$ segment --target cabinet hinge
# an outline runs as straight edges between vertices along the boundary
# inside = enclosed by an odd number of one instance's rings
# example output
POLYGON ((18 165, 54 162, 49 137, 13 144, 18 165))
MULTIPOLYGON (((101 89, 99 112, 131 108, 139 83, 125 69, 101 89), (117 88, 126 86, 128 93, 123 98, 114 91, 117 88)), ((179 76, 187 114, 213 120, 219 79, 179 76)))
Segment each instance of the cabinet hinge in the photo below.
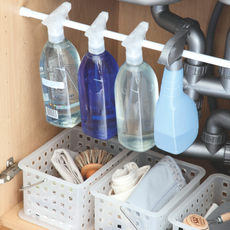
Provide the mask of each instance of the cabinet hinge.
POLYGON ((7 168, 0 174, 0 184, 3 184, 9 181, 14 178, 15 175, 21 171, 22 170, 18 167, 18 163, 15 163, 13 157, 11 157, 11 158, 7 160, 6 165, 7 168))

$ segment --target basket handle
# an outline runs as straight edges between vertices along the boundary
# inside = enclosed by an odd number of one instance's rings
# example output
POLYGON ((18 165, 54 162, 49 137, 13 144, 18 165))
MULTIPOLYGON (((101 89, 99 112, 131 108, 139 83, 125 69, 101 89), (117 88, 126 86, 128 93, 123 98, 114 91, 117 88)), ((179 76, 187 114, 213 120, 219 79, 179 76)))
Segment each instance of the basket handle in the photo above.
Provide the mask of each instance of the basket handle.
POLYGON ((35 186, 45 182, 48 180, 46 179, 43 180, 38 182, 31 185, 25 187, 21 187, 19 190, 19 191, 23 191, 35 186))
POLYGON ((122 206, 120 206, 120 209, 121 211, 129 221, 133 226, 136 230, 140 230, 134 222, 125 212, 122 206))

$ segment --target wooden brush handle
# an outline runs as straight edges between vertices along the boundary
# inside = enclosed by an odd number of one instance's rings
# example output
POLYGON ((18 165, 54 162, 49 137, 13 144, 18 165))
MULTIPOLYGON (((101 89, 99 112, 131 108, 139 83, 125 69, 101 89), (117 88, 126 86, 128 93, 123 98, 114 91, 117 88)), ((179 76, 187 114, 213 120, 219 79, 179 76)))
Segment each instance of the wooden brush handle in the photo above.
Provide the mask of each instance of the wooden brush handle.
POLYGON ((81 172, 82 176, 84 180, 89 178, 89 177, 103 166, 102 164, 96 163, 90 163, 92 164, 88 164, 82 167, 81 172))
POLYGON ((230 212, 223 214, 220 216, 222 220, 222 222, 225 222, 230 220, 230 212))

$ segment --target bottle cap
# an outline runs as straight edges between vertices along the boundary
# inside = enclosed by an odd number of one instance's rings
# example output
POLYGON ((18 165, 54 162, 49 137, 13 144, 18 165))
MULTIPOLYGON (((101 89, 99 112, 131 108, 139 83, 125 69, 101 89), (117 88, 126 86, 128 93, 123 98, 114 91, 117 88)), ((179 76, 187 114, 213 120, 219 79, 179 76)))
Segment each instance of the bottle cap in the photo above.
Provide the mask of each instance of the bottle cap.
POLYGON ((141 64, 143 62, 142 49, 142 43, 145 38, 146 34, 147 31, 149 27, 149 23, 143 21, 136 27, 126 39, 122 42, 122 47, 123 45, 126 49, 126 61, 128 64, 135 65, 141 64))
POLYGON ((91 54, 95 54, 97 55, 102 53, 105 51, 104 40, 104 31, 106 28, 106 24, 108 20, 108 12, 104 12, 103 10, 98 16, 89 28, 85 33, 85 36, 88 37, 88 50, 91 54))
POLYGON ((48 16, 42 21, 42 24, 47 26, 48 30, 48 34, 49 40, 51 43, 58 43, 62 41, 65 38, 64 35, 63 23, 66 19, 68 15, 68 13, 71 9, 71 3, 67 2, 64 2, 48 16))

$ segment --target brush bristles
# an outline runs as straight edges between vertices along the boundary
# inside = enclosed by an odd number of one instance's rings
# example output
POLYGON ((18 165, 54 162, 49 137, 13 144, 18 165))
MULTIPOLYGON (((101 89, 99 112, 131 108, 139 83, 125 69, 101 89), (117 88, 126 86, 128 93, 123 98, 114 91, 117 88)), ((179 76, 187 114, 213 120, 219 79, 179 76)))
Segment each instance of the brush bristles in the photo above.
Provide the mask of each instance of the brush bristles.
POLYGON ((108 162, 113 158, 113 155, 105 151, 106 150, 90 149, 92 150, 87 150, 83 152, 79 153, 79 155, 75 158, 75 162, 78 168, 80 169, 84 166, 91 163, 98 163, 104 165, 108 162))

